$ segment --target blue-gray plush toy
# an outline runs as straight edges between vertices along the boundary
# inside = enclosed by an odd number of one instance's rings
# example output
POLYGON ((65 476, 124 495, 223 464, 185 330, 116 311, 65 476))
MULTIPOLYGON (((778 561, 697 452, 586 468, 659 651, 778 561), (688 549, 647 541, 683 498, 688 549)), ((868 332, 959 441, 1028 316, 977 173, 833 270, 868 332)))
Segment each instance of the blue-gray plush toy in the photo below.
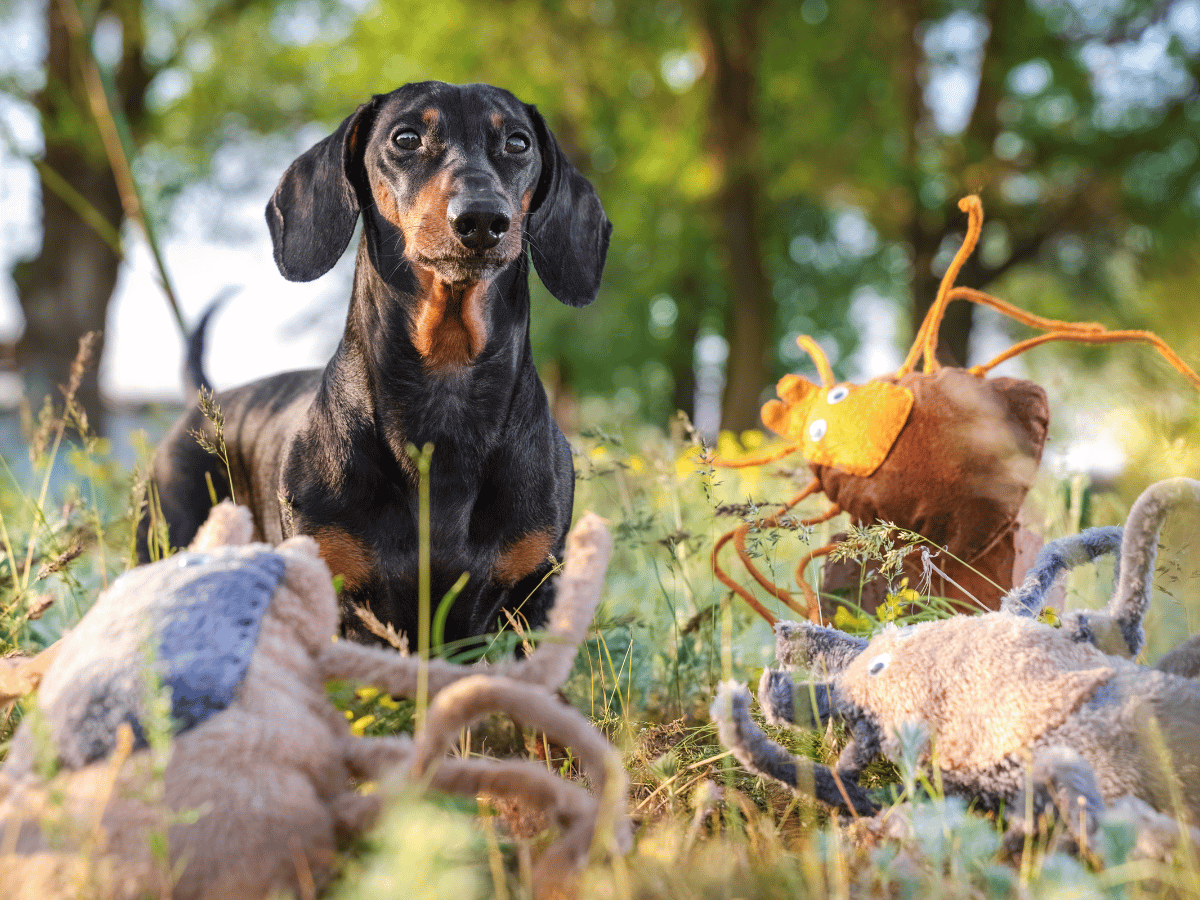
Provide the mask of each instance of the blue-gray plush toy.
POLYGON ((764 735, 749 716, 750 694, 743 685, 723 684, 711 709, 723 741, 744 765, 841 810, 870 815, 879 807, 855 781, 867 763, 879 754, 897 761, 914 748, 926 762, 936 762, 945 788, 985 809, 1006 809, 1019 820, 1028 802, 1037 815, 1058 813, 1081 839, 1115 803, 1138 810, 1141 822, 1168 815, 1195 829, 1200 818, 1200 682, 1193 678, 1199 657, 1194 637, 1153 669, 1130 660, 1142 647, 1159 533, 1165 515, 1182 504, 1200 505, 1200 482, 1181 477, 1149 487, 1132 509, 1125 529, 1095 530, 1045 546, 1025 583, 1007 598, 1001 611, 900 627, 889 626, 869 640, 807 623, 778 623, 777 659, 785 669, 804 669, 818 680, 796 682, 788 670, 765 670, 757 697, 768 722, 812 729, 833 719, 846 723, 851 739, 832 768, 792 756, 764 735), (1122 547, 1116 591, 1106 609, 1068 613, 1059 629, 1036 620, 1047 590, 1061 570, 1116 549, 1122 547))

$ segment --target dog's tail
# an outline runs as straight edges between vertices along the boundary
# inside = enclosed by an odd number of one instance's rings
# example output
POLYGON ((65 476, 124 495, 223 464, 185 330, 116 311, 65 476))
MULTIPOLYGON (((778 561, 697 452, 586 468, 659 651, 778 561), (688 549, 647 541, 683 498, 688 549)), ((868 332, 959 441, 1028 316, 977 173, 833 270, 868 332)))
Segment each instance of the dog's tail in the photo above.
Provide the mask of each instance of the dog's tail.
POLYGON ((183 375, 185 389, 191 396, 202 390, 208 392, 212 392, 212 386, 203 368, 203 356, 206 331, 212 317, 239 288, 227 286, 218 293, 205 309, 195 327, 187 338, 183 375))

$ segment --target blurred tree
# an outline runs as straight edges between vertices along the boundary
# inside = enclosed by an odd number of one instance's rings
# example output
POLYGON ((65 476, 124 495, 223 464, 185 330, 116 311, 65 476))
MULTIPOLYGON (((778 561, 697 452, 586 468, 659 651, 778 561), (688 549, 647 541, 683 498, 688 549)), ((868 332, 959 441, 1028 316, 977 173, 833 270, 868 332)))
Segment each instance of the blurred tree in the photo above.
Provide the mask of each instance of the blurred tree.
MULTIPOLYGON (((102 335, 93 347, 96 358, 102 351, 106 315, 123 253, 120 232, 133 196, 123 198, 100 132, 105 126, 113 133, 124 131, 135 147, 145 142, 156 126, 146 100, 156 75, 179 64, 178 52, 190 34, 202 27, 216 27, 245 10, 253 0, 221 0, 199 3, 185 12, 175 7, 165 19, 161 9, 141 0, 46 0, 44 11, 46 56, 43 85, 31 98, 42 131, 45 150, 38 164, 43 240, 36 256, 16 263, 13 275, 26 325, 15 352, 35 397, 57 394, 56 386, 67 383, 82 335, 94 331, 102 335), (100 75, 109 108, 103 124, 97 122, 95 104, 85 67, 100 75), (156 31, 147 35, 147 8, 156 31)), ((94 429, 103 432, 103 413, 94 358, 76 395, 94 429)))
MULTIPOLYGON (((964 223, 954 201, 968 191, 983 194, 990 223, 983 247, 964 271, 961 282, 983 289, 1014 267, 1032 262, 1057 270, 1078 297, 1112 297, 1112 287, 1103 284, 1104 261, 1125 246, 1131 226, 1147 227, 1170 243, 1194 229, 1200 214, 1200 185, 1195 138, 1200 115, 1196 76, 1200 71, 1200 26, 1185 26, 1190 48, 1173 33, 1177 12, 1196 18, 1194 3, 1128 2, 1109 6, 1064 0, 999 0, 974 6, 925 1, 896 5, 899 34, 910 36, 898 74, 906 134, 901 180, 909 192, 908 202, 889 211, 871 206, 872 217, 911 248, 913 317, 918 322, 931 304, 940 277, 959 242, 964 223), (948 117, 944 96, 965 73, 977 82, 973 102, 963 105, 957 122, 948 117), (1181 193, 1184 203, 1164 203, 1172 188, 1181 193), (1148 204, 1147 189, 1157 196, 1148 204)), ((942 350, 947 362, 967 363, 973 306, 960 303, 942 329, 942 350)), ((1081 317, 1074 302, 1062 317, 1081 317)))
MULTIPOLYGON (((37 256, 17 264, 13 274, 26 325, 17 347, 17 359, 32 383, 35 396, 44 396, 68 381, 80 336, 90 331, 103 332, 108 301, 116 283, 120 259, 119 232, 124 216, 119 191, 87 102, 81 67, 81 53, 87 52, 68 25, 69 17, 77 15, 74 4, 48 0, 45 10, 47 49, 45 85, 32 97, 44 135, 45 151, 39 171, 44 239, 37 256), (87 219, 95 215, 108 226, 106 234, 87 219)), ((102 0, 93 11, 117 42, 109 68, 125 118, 139 128, 144 122, 144 97, 151 75, 144 58, 141 7, 137 0, 102 0)), ((94 366, 85 376, 77 396, 95 429, 102 427, 102 411, 94 366)), ((97 356, 103 347, 102 339, 96 346, 97 356)))
POLYGON ((716 171, 715 210, 732 299, 725 316, 729 348, 722 424, 738 431, 757 425, 761 390, 768 381, 772 367, 768 355, 774 344, 775 318, 762 238, 766 176, 762 162, 762 137, 758 108, 763 19, 767 4, 761 0, 703 0, 697 10, 709 86, 704 146, 716 171))

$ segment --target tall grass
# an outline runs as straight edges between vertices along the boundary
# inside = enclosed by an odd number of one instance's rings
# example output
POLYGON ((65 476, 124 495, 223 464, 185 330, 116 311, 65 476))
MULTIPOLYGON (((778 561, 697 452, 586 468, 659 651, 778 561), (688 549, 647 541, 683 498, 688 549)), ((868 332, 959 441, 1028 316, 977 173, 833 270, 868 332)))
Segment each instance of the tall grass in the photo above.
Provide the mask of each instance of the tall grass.
MULTIPOLYGON (((95 435, 75 397, 81 376, 92 361, 92 335, 82 339, 70 380, 59 399, 48 398, 36 414, 24 407, 23 418, 30 468, 27 475, 19 475, 7 459, 0 460, 0 656, 17 651, 32 653, 50 645, 81 618, 103 588, 132 562, 132 525, 137 512, 133 498, 141 493, 133 487, 139 477, 114 460, 110 442, 95 435)), ((0 742, 9 736, 20 716, 20 707, 0 708, 0 742)), ((144 460, 150 452, 142 441, 141 453, 144 460)))

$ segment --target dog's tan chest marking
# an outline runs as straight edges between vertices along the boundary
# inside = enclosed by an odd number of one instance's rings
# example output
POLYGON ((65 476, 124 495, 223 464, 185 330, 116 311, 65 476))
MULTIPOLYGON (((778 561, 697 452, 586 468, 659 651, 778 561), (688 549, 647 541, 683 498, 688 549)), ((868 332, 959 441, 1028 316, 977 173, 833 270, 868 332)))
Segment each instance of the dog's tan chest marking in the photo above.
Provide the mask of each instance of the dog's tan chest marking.
POLYGON ((322 527, 311 534, 318 544, 319 554, 330 570, 332 576, 342 576, 343 581, 342 590, 349 590, 363 585, 369 578, 373 569, 372 555, 359 539, 337 527, 322 527))
POLYGON ((489 282, 479 282, 467 285, 450 285, 434 280, 415 314, 413 325, 413 344, 429 366, 438 367, 468 365, 483 349, 487 342, 488 330, 483 308, 489 282))
POLYGON ((531 574, 546 562, 555 541, 556 533, 553 529, 543 529, 526 534, 501 552, 493 568, 493 580, 499 584, 512 585, 531 574))

